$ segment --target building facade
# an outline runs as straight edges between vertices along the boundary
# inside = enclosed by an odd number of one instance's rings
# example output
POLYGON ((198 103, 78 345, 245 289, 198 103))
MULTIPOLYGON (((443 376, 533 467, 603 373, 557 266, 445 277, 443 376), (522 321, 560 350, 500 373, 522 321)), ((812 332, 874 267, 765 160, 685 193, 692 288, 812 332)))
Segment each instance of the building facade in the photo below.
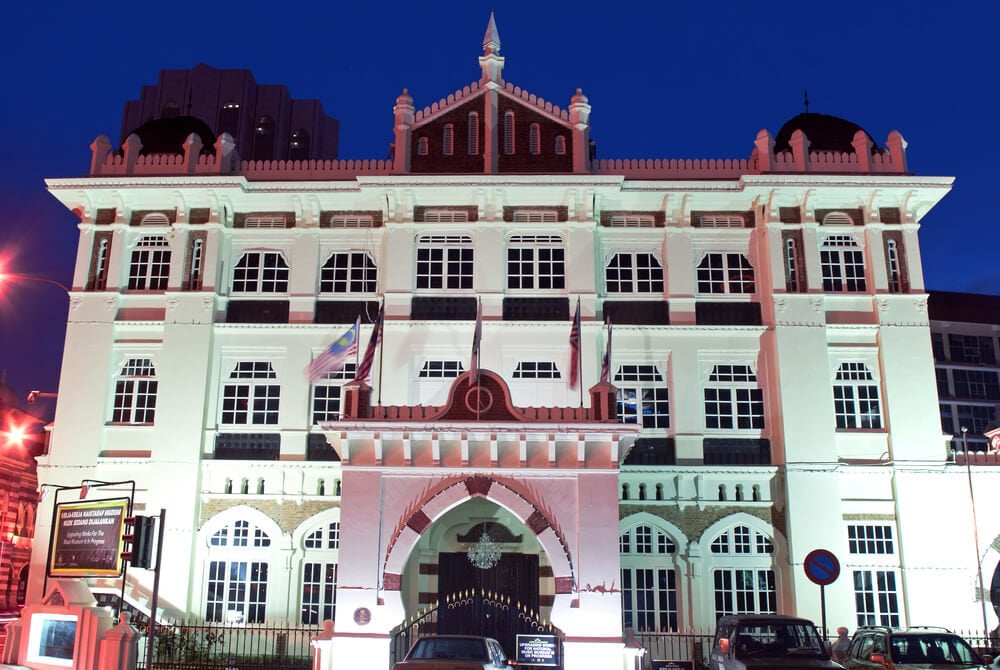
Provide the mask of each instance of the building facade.
MULTIPOLYGON (((168 512, 160 598, 166 614, 246 625, 266 621, 335 622, 334 658, 370 658, 387 667, 394 637, 406 622, 465 589, 478 587, 524 606, 561 632, 567 669, 618 667, 625 627, 644 634, 712 627, 719 616, 737 612, 787 612, 821 620, 820 591, 802 569, 807 554, 821 547, 840 557, 841 577, 824 590, 829 626, 932 624, 981 628, 986 596, 975 584, 976 564, 993 574, 1000 526, 949 509, 968 496, 965 467, 954 464, 942 426, 917 234, 922 217, 950 190, 952 178, 912 175, 898 132, 880 147, 856 124, 817 114, 797 115, 775 136, 762 129, 748 159, 597 160, 592 149, 589 99, 578 89, 564 109, 505 81, 497 27, 491 16, 480 57, 481 79, 420 110, 406 90, 396 99, 394 152, 390 161, 246 161, 224 133, 206 156, 195 137, 170 161, 144 155, 138 140, 116 155, 105 137, 96 139, 88 177, 47 181, 51 193, 80 217, 80 235, 57 412, 49 453, 39 463, 41 484, 134 480, 139 513, 168 512), (349 332, 358 347, 345 364, 310 383, 304 370, 332 341, 349 332), (467 556, 486 533, 503 554, 495 568, 479 569, 467 556), (354 379, 370 338, 377 342, 370 378, 354 379)), ((146 608, 152 573, 130 570, 127 598, 146 608)), ((41 598, 45 543, 39 542, 29 597, 41 598)), ((91 587, 117 590, 115 579, 91 587)))
POLYGON ((148 150, 158 154, 180 153, 180 146, 190 132, 198 132, 205 148, 210 150, 216 136, 226 133, 231 137, 240 156, 246 160, 307 160, 336 159, 338 154, 339 122, 325 114, 319 99, 293 99, 285 86, 257 84, 251 71, 243 69, 217 69, 202 63, 189 70, 161 70, 157 85, 143 86, 139 99, 125 102, 120 139, 122 145, 132 133, 141 136, 148 150))

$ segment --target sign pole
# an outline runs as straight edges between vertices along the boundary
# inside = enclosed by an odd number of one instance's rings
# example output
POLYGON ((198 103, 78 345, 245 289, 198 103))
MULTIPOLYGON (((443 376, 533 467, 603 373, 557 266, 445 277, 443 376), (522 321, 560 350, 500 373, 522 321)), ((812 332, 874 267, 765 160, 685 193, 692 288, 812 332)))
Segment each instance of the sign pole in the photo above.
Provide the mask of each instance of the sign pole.
POLYGON ((825 640, 828 636, 825 593, 825 585, 821 583, 820 588, 821 612, 821 618, 822 634, 825 640))
POLYGON ((158 594, 160 578, 163 544, 165 525, 166 509, 161 508, 159 517, 156 561, 154 571, 154 581, 151 597, 149 621, 147 633, 146 662, 146 669, 151 670, 153 661, 153 649, 155 642, 156 619, 158 603, 158 594))

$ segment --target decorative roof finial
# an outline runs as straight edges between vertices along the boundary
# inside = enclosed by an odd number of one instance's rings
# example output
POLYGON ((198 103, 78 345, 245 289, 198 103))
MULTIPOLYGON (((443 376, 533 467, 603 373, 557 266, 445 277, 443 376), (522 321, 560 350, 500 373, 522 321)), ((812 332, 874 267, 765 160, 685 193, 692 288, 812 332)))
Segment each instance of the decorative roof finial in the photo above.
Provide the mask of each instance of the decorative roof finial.
POLYGON ((483 43, 484 54, 491 54, 496 55, 500 53, 500 48, 501 44, 492 8, 483 43))
POLYGON ((502 82, 502 71, 505 59, 499 55, 501 44, 492 8, 483 43, 483 55, 478 58, 482 72, 481 82, 502 82))
POLYGON ((808 89, 804 90, 804 99, 805 113, 809 113, 809 106, 808 89))

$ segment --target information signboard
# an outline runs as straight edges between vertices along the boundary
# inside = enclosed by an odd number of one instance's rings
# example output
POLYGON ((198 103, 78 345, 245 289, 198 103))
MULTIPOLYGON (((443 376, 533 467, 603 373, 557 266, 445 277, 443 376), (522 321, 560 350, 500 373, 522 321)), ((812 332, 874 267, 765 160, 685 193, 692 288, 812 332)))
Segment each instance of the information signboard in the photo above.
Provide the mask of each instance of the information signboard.
POLYGON ((654 659, 652 662, 652 670, 695 670, 694 661, 690 660, 666 660, 654 659))
POLYGON ((518 634, 516 638, 516 660, 518 665, 539 666, 552 666, 556 667, 560 665, 559 650, 559 638, 555 635, 530 635, 518 634))
POLYGON ((123 562, 121 557, 123 528, 129 505, 127 498, 84 502, 60 503, 56 505, 54 526, 47 569, 49 577, 87 577, 118 576, 122 573, 123 562))

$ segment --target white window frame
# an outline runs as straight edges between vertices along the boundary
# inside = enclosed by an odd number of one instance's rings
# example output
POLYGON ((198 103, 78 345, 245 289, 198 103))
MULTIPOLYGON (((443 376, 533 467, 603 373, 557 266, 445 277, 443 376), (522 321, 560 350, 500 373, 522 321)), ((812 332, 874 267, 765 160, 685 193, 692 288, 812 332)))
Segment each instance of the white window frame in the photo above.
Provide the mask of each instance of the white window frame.
POLYGON ((115 424, 142 425, 150 425, 154 424, 158 384, 154 365, 151 357, 137 355, 126 358, 121 365, 115 383, 111 422, 115 424))
POLYGON ((357 364, 354 362, 345 362, 341 368, 325 375, 313 385, 311 414, 313 425, 339 420, 341 415, 343 398, 342 387, 355 378, 357 364))
POLYGON ((702 295, 753 295, 756 290, 756 280, 754 267, 744 253, 730 251, 715 251, 705 253, 699 262, 696 270, 697 280, 697 292, 702 295))
POLYGON ((849 293, 862 293, 867 291, 866 268, 864 249, 853 235, 838 234, 826 236, 820 247, 820 262, 824 292, 849 293))
POLYGON ((561 235, 516 235, 509 238, 507 250, 507 289, 513 291, 561 291, 566 289, 566 251, 561 235))
POLYGON ((418 238, 416 253, 415 291, 428 292, 455 291, 470 292, 474 290, 475 270, 475 255, 471 237, 463 235, 426 235, 418 238))
POLYGON ((512 373, 512 379, 519 380, 557 380, 561 379, 561 373, 555 361, 524 360, 517 362, 512 373))
POLYGON ((243 250, 238 261, 234 264, 232 274, 232 294, 237 295, 276 295, 287 294, 290 270, 289 266, 282 252, 275 250, 255 250, 243 250))
POLYGON ((745 216, 741 214, 731 214, 708 213, 699 215, 699 227, 706 228, 744 228, 746 224, 745 216))
POLYGON ((241 426, 250 425, 257 426, 278 425, 280 405, 281 386, 276 382, 277 376, 271 363, 267 361, 240 360, 234 365, 228 379, 223 383, 220 395, 220 426, 241 426))
POLYGON ((340 228, 351 229, 370 228, 374 228, 374 217, 370 214, 333 214, 330 219, 330 228, 340 228))
POLYGON ((649 251, 637 251, 619 250, 609 255, 604 265, 605 287, 607 295, 662 295, 665 284, 665 275, 662 260, 657 254, 649 251), (626 257, 629 263, 621 264, 626 257))
POLYGON ((204 565, 204 588, 202 599, 206 621, 236 624, 264 623, 267 617, 267 601, 270 582, 271 552, 274 546, 273 529, 269 530, 255 523, 251 515, 241 516, 223 513, 224 523, 220 524, 215 520, 206 526, 204 537, 207 549, 204 565), (217 597, 209 598, 214 593, 217 597))
POLYGON ((319 291, 320 295, 339 294, 372 294, 377 291, 378 269, 374 259, 368 251, 351 249, 332 251, 320 269, 320 280, 319 291))
POLYGON ((710 527, 704 534, 705 542, 709 549, 706 562, 706 574, 712 575, 708 584, 716 617, 728 614, 755 613, 775 613, 777 608, 779 588, 777 571, 773 567, 776 548, 773 536, 750 521, 746 515, 737 515, 742 518, 724 519, 710 527))
POLYGON ((671 425, 670 418, 670 396, 669 385, 659 365, 655 363, 627 363, 617 365, 612 382, 617 388, 616 399, 616 412, 619 422, 637 424, 646 429, 669 429, 671 425), (632 411, 626 411, 626 407, 632 407, 632 411))
POLYGON ((835 422, 837 430, 883 430, 882 405, 879 382, 866 360, 839 360, 836 365, 832 382, 833 389, 835 422))
POLYGON ((733 432, 738 431, 760 431, 766 428, 766 408, 764 404, 764 395, 753 365, 745 362, 719 362, 708 366, 709 372, 704 388, 705 431, 733 432))
POLYGON ((144 235, 138 239, 133 247, 129 268, 129 275, 127 285, 129 291, 161 291, 166 290, 168 286, 171 252, 166 236, 162 235, 144 235))
POLYGON ((459 360, 445 359, 428 359, 423 362, 418 373, 418 379, 436 380, 437 379, 454 379, 461 375, 465 370, 463 361, 459 360))

